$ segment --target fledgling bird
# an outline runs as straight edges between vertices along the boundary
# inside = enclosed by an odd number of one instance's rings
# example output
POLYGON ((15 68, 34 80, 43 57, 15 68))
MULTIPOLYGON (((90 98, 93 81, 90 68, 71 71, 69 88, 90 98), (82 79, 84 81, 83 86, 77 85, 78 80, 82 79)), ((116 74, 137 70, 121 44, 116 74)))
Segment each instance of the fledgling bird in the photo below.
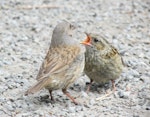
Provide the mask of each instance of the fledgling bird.
POLYGON ((50 94, 51 100, 53 100, 52 92, 53 90, 62 89, 62 92, 67 96, 76 104, 78 104, 77 103, 73 97, 67 92, 67 88, 78 78, 81 76, 84 69, 85 58, 84 54, 85 50, 85 48, 75 37, 76 34, 74 32, 76 27, 68 22, 64 21, 60 23, 59 23, 55 28, 52 35, 51 44, 47 54, 41 66, 38 74, 36 80, 37 78, 37 83, 32 87, 25 92, 26 95, 32 93, 34 93, 44 88, 48 89, 50 94))
POLYGON ((98 34, 93 34, 95 33, 87 34, 86 32, 87 37, 86 40, 83 41, 82 44, 86 45, 85 60, 85 68, 84 70, 86 74, 90 79, 91 81, 88 87, 87 91, 89 91, 92 83, 94 81, 100 83, 104 83, 109 81, 110 79, 112 82, 112 86, 114 92, 116 90, 114 82, 115 79, 119 78, 120 74, 122 73, 123 67, 124 66, 123 63, 122 58, 115 47, 114 47, 110 44, 109 43, 105 38, 98 34))

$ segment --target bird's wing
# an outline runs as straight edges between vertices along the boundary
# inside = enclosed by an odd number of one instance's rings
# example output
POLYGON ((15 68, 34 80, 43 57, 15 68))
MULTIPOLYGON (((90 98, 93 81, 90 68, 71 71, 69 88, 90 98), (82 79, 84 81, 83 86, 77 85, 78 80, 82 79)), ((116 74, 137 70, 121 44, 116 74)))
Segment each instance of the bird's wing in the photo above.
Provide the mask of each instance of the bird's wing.
POLYGON ((39 81, 46 78, 49 78, 49 76, 53 75, 66 70, 66 69, 70 67, 69 66, 75 59, 79 54, 80 52, 80 48, 75 46, 69 46, 63 47, 59 46, 61 47, 56 47, 49 50, 45 59, 40 69, 36 79, 39 81))
POLYGON ((122 64, 125 66, 123 59, 121 55, 115 47, 111 46, 112 50, 111 55, 112 57, 116 55, 117 54, 120 56, 122 64))

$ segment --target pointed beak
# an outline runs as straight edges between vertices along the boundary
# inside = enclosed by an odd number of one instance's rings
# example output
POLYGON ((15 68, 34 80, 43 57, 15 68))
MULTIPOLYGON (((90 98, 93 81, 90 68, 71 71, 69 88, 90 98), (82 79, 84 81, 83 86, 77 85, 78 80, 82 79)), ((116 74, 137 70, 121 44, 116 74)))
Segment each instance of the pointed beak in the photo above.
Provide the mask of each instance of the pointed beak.
POLYGON ((87 35, 87 38, 83 41, 80 43, 82 44, 90 46, 92 45, 91 42, 91 38, 89 34, 88 33, 84 33, 87 35))

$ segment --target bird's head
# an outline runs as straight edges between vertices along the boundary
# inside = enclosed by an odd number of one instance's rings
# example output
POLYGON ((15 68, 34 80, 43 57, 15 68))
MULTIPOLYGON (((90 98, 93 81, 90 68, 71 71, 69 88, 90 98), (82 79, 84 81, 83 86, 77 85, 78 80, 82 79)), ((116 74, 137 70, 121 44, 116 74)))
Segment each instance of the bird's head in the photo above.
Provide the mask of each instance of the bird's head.
POLYGON ((92 34, 85 33, 87 37, 86 38, 85 40, 80 43, 83 44, 87 46, 87 47, 91 47, 95 48, 99 50, 103 50, 105 46, 106 46, 108 42, 101 36, 100 35, 91 33, 92 34))
POLYGON ((74 32, 76 28, 76 26, 66 21, 62 21, 61 23, 57 24, 55 28, 54 29, 52 36, 51 44, 52 46, 56 46, 61 45, 61 44, 66 45, 74 43, 75 39, 74 38, 74 32))

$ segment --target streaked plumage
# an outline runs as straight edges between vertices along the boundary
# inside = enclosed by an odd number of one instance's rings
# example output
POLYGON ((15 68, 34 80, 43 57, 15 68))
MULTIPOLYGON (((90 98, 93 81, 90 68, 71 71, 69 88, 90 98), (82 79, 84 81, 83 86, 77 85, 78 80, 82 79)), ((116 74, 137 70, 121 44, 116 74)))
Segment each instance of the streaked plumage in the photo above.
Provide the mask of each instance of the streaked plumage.
POLYGON ((104 83, 110 81, 108 80, 112 80, 113 86, 114 90, 115 89, 114 80, 118 78, 122 72, 123 68, 123 64, 122 59, 116 48, 109 44, 105 38, 98 34, 96 34, 90 33, 92 34, 87 34, 87 39, 83 42, 82 43, 86 45, 85 62, 85 68, 84 70, 87 75, 91 80, 91 82, 94 81, 100 83, 104 83))
POLYGON ((42 89, 43 88, 45 88, 49 90, 51 97, 51 99, 53 99, 52 94, 51 94, 53 90, 62 89, 63 93, 67 95, 75 104, 76 102, 73 97, 71 97, 67 91, 67 89, 71 83, 72 84, 77 78, 79 78, 83 71, 84 67, 84 60, 85 62, 84 56, 85 48, 74 38, 75 36, 73 32, 74 28, 75 27, 71 24, 67 22, 62 22, 56 26, 53 32, 51 43, 49 50, 41 67, 38 74, 36 80, 37 78, 38 83, 29 89, 25 94, 34 93, 42 89))

